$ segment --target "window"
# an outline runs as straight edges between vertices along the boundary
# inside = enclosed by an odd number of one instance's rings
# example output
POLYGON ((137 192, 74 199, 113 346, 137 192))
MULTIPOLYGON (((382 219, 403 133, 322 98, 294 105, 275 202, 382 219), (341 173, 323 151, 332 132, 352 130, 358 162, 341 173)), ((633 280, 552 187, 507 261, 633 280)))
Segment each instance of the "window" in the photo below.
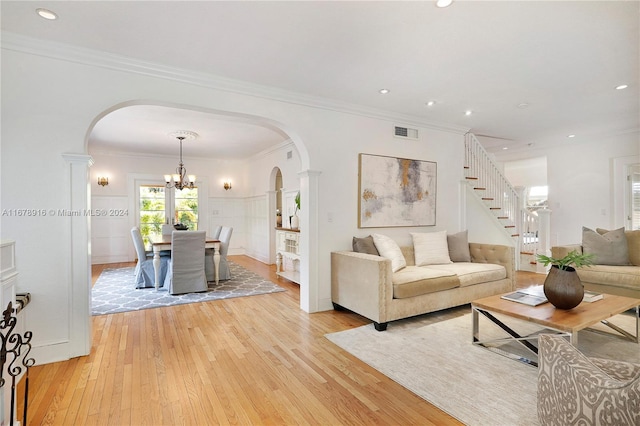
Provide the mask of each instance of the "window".
POLYGON ((181 191, 177 189, 174 189, 174 195, 173 212, 172 216, 174 219, 174 223, 186 224, 189 230, 198 230, 198 188, 193 189, 184 189, 181 191))
POLYGON ((161 235, 162 225, 166 223, 165 215, 166 207, 166 189, 164 186, 152 185, 139 185, 139 206, 140 224, 139 226, 145 247, 150 247, 149 237, 157 236, 161 235))
POLYGON ((161 236, 162 232, 162 225, 168 223, 174 224, 179 223, 186 225, 189 230, 198 230, 199 219, 198 212, 198 188, 178 190, 179 189, 167 189, 164 184, 141 184, 139 187, 139 226, 145 247, 150 248, 150 239, 161 236))

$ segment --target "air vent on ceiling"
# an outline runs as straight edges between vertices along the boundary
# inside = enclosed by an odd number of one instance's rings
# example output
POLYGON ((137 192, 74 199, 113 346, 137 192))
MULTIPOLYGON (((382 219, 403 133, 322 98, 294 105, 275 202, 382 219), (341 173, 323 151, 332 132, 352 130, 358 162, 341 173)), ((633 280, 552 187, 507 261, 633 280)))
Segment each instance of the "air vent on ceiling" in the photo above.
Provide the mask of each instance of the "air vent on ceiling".
POLYGON ((293 158, 292 157, 292 151, 288 151, 286 154, 286 158, 289 159, 293 158))
POLYGON ((397 137, 417 140, 418 138, 418 131, 417 129, 407 128, 408 127, 395 126, 394 129, 394 136, 397 137))

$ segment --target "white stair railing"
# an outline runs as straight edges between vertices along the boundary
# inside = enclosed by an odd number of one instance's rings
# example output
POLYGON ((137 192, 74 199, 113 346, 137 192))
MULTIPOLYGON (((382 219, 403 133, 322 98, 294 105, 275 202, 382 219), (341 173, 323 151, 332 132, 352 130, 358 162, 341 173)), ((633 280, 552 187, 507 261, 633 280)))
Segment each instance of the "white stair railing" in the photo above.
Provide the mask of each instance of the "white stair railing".
POLYGON ((465 138, 465 166, 467 170, 467 179, 496 216, 503 223, 505 228, 512 236, 516 237, 520 235, 521 229, 519 196, 516 191, 503 175, 489 155, 472 133, 466 133, 465 138))

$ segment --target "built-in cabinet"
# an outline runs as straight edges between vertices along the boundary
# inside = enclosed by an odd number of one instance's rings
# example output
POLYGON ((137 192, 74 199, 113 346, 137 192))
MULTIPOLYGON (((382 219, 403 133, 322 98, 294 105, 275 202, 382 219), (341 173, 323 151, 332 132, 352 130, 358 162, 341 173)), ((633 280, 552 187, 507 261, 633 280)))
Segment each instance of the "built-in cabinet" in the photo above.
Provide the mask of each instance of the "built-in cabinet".
POLYGON ((276 265, 277 275, 299 284, 300 284, 300 275, 299 264, 300 260, 299 247, 299 240, 300 234, 299 230, 284 228, 276 228, 276 265))

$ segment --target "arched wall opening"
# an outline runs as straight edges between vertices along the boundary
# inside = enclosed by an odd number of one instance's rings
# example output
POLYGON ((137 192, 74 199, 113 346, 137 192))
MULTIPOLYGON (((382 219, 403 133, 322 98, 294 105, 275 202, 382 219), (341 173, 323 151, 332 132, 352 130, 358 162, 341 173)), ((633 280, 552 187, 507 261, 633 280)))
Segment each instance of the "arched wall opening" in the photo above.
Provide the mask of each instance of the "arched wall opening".
MULTIPOLYGON (((105 110, 92 121, 86 132, 85 141, 85 153, 90 154, 92 131, 100 121, 114 111, 131 106, 140 105, 153 105, 207 113, 217 118, 231 121, 249 123, 267 128, 286 135, 291 145, 295 148, 299 157, 300 169, 296 171, 299 182, 299 188, 303 193, 302 202, 305 206, 301 209, 303 215, 308 213, 310 209, 305 201, 317 198, 317 187, 312 187, 313 194, 304 194, 310 186, 304 184, 306 174, 303 172, 308 171, 309 165, 308 151, 300 139, 293 130, 278 122, 268 118, 233 112, 223 111, 182 104, 144 100, 134 100, 117 104, 105 110)), ((308 312, 313 312, 317 306, 317 301, 312 300, 317 293, 317 282, 311 282, 308 273, 301 275, 301 287, 300 308, 308 312)), ((268 212, 275 212, 276 206, 275 190, 276 172, 278 168, 274 167, 271 172, 269 179, 269 190, 266 196, 268 212)), ((269 236, 269 263, 274 257, 271 247, 276 246, 273 242, 273 230, 276 224, 276 218, 275 214, 269 214, 267 235, 269 236)), ((88 172, 86 185, 93 191, 99 190, 88 172)), ((310 263, 308 249, 301 260, 301 265, 310 263)), ((314 227, 308 217, 301 217, 301 222, 314 227)), ((91 231, 88 239, 91 239, 91 231)), ((308 271, 307 267, 302 269, 308 271)))

